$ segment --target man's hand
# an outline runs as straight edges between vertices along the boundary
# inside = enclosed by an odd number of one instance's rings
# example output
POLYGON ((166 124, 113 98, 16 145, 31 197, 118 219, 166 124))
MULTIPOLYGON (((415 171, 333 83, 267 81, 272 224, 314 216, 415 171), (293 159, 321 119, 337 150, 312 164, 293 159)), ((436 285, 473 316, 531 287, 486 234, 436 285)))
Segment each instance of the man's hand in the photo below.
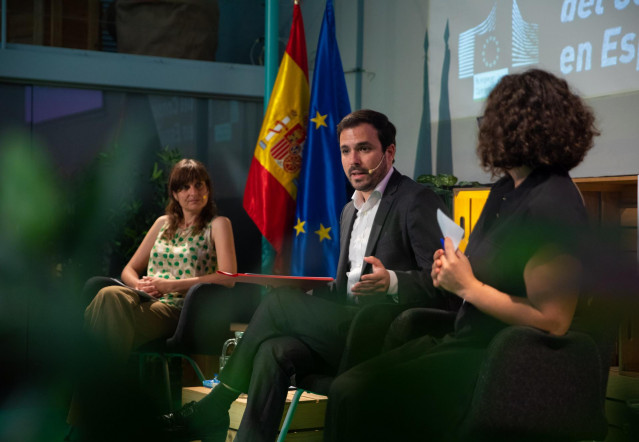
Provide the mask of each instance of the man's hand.
POLYGON ((390 283, 390 275, 380 260, 373 256, 364 257, 364 261, 372 265, 372 273, 363 275, 361 276, 360 281, 353 285, 351 289, 354 296, 364 296, 369 297, 373 295, 378 295, 386 296, 390 283))

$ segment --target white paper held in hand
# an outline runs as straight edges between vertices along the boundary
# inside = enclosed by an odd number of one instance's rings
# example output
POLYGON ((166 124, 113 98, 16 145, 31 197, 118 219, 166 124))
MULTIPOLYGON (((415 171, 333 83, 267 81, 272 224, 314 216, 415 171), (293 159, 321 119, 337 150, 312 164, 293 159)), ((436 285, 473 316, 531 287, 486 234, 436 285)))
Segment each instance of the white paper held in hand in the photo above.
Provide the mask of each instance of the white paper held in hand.
POLYGON ((442 209, 437 209, 437 221, 443 236, 443 238, 448 237, 452 240, 455 250, 457 250, 459 246, 460 242, 464 236, 464 229, 458 225, 451 219, 440 210, 442 209))

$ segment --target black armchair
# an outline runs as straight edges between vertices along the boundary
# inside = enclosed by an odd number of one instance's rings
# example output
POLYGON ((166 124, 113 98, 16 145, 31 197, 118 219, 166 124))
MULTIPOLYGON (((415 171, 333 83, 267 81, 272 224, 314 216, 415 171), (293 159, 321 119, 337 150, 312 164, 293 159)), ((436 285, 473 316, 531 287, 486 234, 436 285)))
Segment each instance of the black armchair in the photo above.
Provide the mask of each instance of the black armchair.
POLYGON ((142 384, 145 371, 142 366, 147 358, 156 358, 160 361, 164 395, 167 411, 180 405, 179 400, 174 401, 172 395, 169 361, 174 358, 185 359, 190 365, 201 382, 206 378, 195 360, 189 355, 220 355, 223 343, 230 336, 230 323, 235 322, 249 322, 261 299, 260 285, 237 283, 233 289, 213 284, 197 284, 190 288, 186 295, 176 330, 171 337, 150 342, 138 348, 140 368, 139 372, 142 384))
POLYGON ((487 358, 482 366, 469 412, 464 421, 462 432, 466 439, 516 440, 603 440, 607 432, 607 423, 604 411, 605 393, 611 356, 610 351, 603 355, 592 337, 583 332, 569 331, 565 336, 553 336, 532 327, 512 326, 501 331, 491 342, 487 358))
MULTIPOLYGON (((459 430, 460 440, 553 441, 603 440, 607 432, 607 423, 604 411, 605 393, 614 342, 615 324, 611 323, 583 326, 576 320, 570 331, 565 336, 554 336, 532 327, 510 326, 499 332, 490 343, 487 357, 480 369, 478 380, 470 407, 459 430)), ((391 348, 409 340, 425 334, 443 335, 452 329, 454 314, 430 309, 410 309, 402 313, 391 325, 385 347, 391 348)))

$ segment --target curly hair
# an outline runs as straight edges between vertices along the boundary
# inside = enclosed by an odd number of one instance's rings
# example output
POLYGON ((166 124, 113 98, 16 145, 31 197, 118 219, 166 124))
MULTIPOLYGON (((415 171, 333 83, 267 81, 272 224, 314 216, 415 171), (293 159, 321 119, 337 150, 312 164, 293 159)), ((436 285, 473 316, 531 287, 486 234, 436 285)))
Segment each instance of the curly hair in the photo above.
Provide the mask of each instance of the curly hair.
POLYGON ((163 233, 162 237, 166 239, 171 239, 177 230, 178 226, 184 219, 184 215, 181 206, 174 196, 183 186, 188 185, 194 182, 203 181, 208 189, 209 197, 205 206, 202 210, 193 226, 193 232, 197 234, 203 230, 208 222, 217 215, 217 208, 215 203, 212 198, 213 192, 211 181, 205 166, 199 161, 191 159, 181 159, 173 168, 170 174, 168 184, 168 193, 169 201, 164 213, 169 217, 167 229, 163 233))
POLYGON ((600 134, 594 125, 595 118, 591 110, 580 97, 573 93, 565 80, 559 78, 548 72, 537 69, 532 69, 522 73, 504 76, 489 95, 479 129, 477 152, 484 169, 495 176, 515 167, 526 166, 533 168, 544 167, 567 172, 579 164, 593 145, 593 139, 600 134))

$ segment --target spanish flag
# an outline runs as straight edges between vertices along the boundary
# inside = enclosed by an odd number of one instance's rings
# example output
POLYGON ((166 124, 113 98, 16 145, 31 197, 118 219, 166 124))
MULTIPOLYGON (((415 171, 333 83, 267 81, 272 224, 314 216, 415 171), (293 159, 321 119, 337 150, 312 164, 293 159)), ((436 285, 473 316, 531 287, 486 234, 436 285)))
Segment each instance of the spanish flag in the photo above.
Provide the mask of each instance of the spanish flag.
POLYGON ((244 195, 243 206, 262 234, 279 254, 282 250, 285 235, 291 234, 296 207, 297 179, 302 165, 302 153, 306 136, 310 95, 308 77, 308 67, 303 22, 300 8, 297 2, 294 6, 293 17, 289 40, 278 73, 267 108, 250 168, 244 195))

